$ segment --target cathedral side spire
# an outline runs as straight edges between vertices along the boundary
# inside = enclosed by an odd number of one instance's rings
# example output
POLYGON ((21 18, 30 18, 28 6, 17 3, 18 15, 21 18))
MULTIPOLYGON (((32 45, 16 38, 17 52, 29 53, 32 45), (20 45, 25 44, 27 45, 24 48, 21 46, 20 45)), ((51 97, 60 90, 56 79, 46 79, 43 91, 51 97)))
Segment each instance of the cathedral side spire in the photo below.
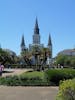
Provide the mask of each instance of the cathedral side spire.
POLYGON ((1 48, 1 43, 0 45, 0 50, 1 48))
POLYGON ((52 58, 52 43, 50 34, 49 33, 48 45, 47 44, 49 51, 50 49, 50 58, 52 58))
POLYGON ((51 38, 50 34, 49 33, 48 45, 48 46, 52 45, 51 38))
POLYGON ((25 50, 25 46, 24 35, 22 35, 21 47, 21 51, 24 51, 25 50))
POLYGON ((22 35, 22 37, 21 46, 25 46, 24 35, 22 35))

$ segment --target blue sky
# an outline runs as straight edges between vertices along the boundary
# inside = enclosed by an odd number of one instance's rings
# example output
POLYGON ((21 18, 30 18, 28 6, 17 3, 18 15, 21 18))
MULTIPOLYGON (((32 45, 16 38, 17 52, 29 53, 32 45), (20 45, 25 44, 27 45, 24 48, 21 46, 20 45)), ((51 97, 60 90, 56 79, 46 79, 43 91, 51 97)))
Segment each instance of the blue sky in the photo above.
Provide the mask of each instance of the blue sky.
POLYGON ((0 0, 0 43, 2 48, 8 48, 14 51, 18 54, 20 53, 20 46, 22 35, 24 32, 25 41, 27 48, 28 46, 28 45, 32 43, 32 37, 34 29, 35 21, 37 15, 38 18, 38 22, 40 30, 41 42, 42 43, 46 46, 48 42, 48 37, 50 32, 52 40, 53 48, 53 56, 56 56, 58 52, 64 49, 74 48, 75 46, 75 0, 0 0))

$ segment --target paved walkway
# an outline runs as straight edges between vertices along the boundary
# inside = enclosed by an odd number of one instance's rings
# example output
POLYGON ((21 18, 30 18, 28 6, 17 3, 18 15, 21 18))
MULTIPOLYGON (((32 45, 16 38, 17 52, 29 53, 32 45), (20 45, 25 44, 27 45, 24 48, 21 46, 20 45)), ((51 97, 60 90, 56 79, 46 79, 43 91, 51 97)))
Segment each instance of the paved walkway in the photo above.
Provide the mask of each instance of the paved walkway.
MULTIPOLYGON (((58 90, 58 87, 24 87, 18 86, 20 87, 14 87, 0 86, 0 100, 55 100, 58 90)), ((5 77, 3 76, 13 75, 17 75, 22 74, 22 73, 27 71, 32 69, 5 69, 5 71, 9 71, 11 73, 2 73, 4 74, 1 76, 5 77)))
POLYGON ((10 73, 4 73, 2 74, 3 78, 5 76, 13 75, 11 76, 15 75, 19 75, 25 72, 32 70, 33 69, 4 69, 4 71, 8 71, 10 73))
POLYGON ((58 87, 14 87, 0 86, 0 100, 57 100, 55 99, 58 91, 58 87))

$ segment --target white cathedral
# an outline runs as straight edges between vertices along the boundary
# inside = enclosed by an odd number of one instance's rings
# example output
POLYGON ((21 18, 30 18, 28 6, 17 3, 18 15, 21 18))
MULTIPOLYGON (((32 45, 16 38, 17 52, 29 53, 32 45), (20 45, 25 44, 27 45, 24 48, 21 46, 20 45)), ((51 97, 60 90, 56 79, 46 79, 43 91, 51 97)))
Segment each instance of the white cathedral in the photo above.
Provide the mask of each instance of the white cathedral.
MULTIPOLYGON (((34 30, 33 39, 33 43, 31 44, 29 44, 29 46, 28 50, 31 51, 33 47, 38 47, 40 49, 44 48, 44 44, 41 44, 40 41, 40 34, 39 29, 38 22, 37 18, 36 18, 34 30)), ((50 50, 51 56, 49 57, 51 60, 52 56, 52 43, 50 33, 49 36, 48 43, 46 48, 48 48, 50 50)), ((25 43, 24 39, 24 35, 22 36, 21 47, 21 51, 25 51, 27 49, 25 43)))

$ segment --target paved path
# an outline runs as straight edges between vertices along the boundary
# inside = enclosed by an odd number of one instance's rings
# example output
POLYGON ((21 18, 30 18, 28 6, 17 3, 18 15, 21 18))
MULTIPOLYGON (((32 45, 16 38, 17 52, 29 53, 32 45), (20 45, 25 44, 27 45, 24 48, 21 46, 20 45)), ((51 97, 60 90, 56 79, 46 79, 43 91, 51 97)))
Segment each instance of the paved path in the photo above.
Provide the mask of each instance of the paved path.
POLYGON ((33 70, 31 69, 4 69, 4 71, 9 71, 9 73, 4 73, 2 74, 3 78, 5 76, 13 75, 11 76, 15 75, 19 75, 30 70, 33 70))
MULTIPOLYGON (((14 87, 0 86, 0 100, 55 100, 55 98, 57 94, 58 90, 58 87, 24 87, 18 86, 20 87, 14 87)), ((2 73, 4 74, 1 76, 5 77, 3 76, 13 75, 17 75, 22 74, 22 73, 27 71, 31 69, 5 69, 5 71, 9 71, 12 73, 2 73)))
POLYGON ((56 94, 57 96, 58 88, 59 87, 14 87, 0 86, 0 100, 55 100, 56 94))

